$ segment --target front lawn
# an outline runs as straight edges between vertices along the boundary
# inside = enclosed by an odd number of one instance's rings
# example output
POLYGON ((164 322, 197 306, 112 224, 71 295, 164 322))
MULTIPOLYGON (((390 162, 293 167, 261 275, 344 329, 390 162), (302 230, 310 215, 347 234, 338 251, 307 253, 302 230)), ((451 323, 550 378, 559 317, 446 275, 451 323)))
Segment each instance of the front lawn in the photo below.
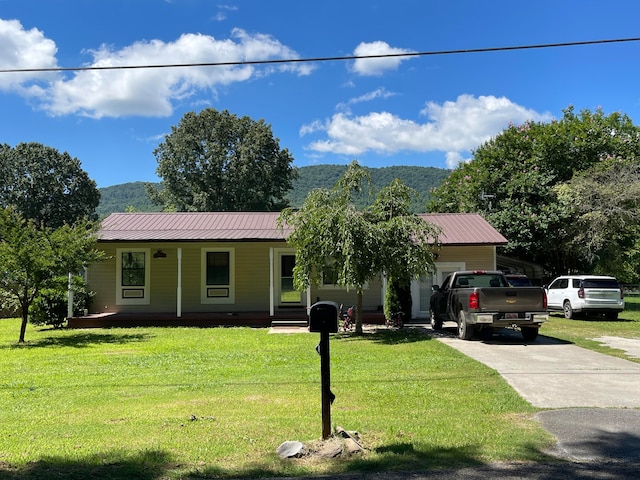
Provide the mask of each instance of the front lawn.
POLYGON ((553 440, 532 418, 536 410, 518 396, 497 373, 422 333, 406 330, 381 332, 360 337, 333 336, 331 340, 331 381, 336 400, 332 408, 332 425, 359 432, 366 453, 346 460, 279 459, 274 450, 285 440, 313 441, 321 438, 320 359, 315 350, 319 334, 269 334, 267 329, 233 328, 150 328, 91 330, 44 330, 29 326, 24 346, 17 344, 19 321, 0 319, 0 477, 18 480, 60 478, 159 479, 304 475, 364 471, 407 470, 414 471, 498 461, 535 461, 545 458, 542 452, 553 440))
POLYGON ((602 317, 598 317, 581 320, 574 319, 568 320, 559 313, 550 314, 550 320, 541 327, 540 334, 564 340, 589 349, 640 363, 640 359, 626 355, 624 351, 610 348, 592 339, 605 336, 640 339, 640 296, 627 296, 625 300, 625 309, 616 321, 606 320, 602 317))

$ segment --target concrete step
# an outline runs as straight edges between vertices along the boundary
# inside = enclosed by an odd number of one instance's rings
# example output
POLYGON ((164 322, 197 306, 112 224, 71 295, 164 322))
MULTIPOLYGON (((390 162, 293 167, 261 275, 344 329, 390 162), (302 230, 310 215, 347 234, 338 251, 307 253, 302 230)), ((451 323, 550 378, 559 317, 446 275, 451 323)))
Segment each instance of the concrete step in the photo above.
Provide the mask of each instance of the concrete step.
POLYGON ((279 327, 308 327, 308 320, 292 319, 280 319, 278 320, 274 320, 270 323, 272 328, 279 327))

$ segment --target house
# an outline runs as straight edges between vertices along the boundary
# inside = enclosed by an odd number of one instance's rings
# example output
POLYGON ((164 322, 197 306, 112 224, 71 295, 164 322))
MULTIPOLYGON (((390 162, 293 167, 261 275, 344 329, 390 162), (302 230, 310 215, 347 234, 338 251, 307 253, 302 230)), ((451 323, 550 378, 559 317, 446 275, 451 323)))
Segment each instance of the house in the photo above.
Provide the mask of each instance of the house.
MULTIPOLYGON (((87 281, 90 289, 96 293, 87 316, 69 319, 69 327, 112 326, 126 323, 145 324, 145 320, 154 324, 185 325, 223 324, 228 325, 266 325, 275 319, 296 317, 305 319, 307 307, 319 300, 328 300, 347 305, 355 304, 356 291, 336 287, 328 278, 322 285, 312 287, 305 292, 296 291, 293 287, 292 271, 295 264, 295 250, 287 244, 286 238, 290 230, 277 228, 278 212, 224 212, 212 213, 169 213, 113 213, 104 220, 98 233, 98 246, 109 256, 108 260, 91 266, 87 272, 87 281)), ((414 318, 427 318, 432 284, 440 282, 451 271, 463 269, 494 269, 496 265, 496 246, 506 244, 507 240, 478 214, 424 214, 421 218, 442 228, 435 275, 415 281, 412 289, 414 318)), ((363 296, 363 315, 373 322, 383 322, 384 279, 378 278, 368 284, 363 296)))

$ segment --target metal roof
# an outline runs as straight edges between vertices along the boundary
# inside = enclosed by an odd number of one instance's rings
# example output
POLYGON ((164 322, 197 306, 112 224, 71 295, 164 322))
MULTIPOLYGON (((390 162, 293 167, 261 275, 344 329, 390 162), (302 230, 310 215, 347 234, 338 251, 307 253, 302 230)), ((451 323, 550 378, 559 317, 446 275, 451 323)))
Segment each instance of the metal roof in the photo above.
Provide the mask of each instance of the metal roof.
POLYGON ((440 213, 436 214, 421 214, 420 216, 427 221, 437 225, 442 229, 442 233, 439 239, 442 245, 506 245, 509 241, 493 227, 479 214, 447 213, 440 213))
MULTIPOLYGON (((148 213, 113 213, 103 220, 98 235, 99 241, 267 241, 284 241, 292 229, 286 227, 280 230, 277 226, 278 212, 170 212, 164 213, 150 212, 148 213)), ((477 245, 488 244, 499 245, 506 244, 507 240, 492 227, 479 214, 422 214, 422 218, 441 227, 443 232, 440 239, 443 245, 477 245)))

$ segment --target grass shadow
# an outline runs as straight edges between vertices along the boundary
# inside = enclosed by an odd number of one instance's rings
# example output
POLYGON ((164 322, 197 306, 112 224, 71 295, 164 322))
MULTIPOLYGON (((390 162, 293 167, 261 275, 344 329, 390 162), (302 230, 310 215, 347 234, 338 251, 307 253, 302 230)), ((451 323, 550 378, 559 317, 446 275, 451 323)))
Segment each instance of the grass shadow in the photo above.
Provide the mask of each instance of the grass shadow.
POLYGON ((149 341, 153 336, 147 333, 125 334, 102 333, 86 332, 75 332, 71 334, 44 338, 38 340, 15 344, 0 346, 0 349, 33 348, 49 348, 62 347, 85 348, 91 345, 100 344, 128 344, 126 343, 149 341))
POLYGON ((423 329, 414 328, 392 329, 383 329, 378 329, 371 333, 358 334, 349 332, 345 333, 340 333, 336 335, 336 339, 343 341, 372 341, 375 343, 386 345, 394 345, 408 343, 422 342, 431 340, 433 338, 423 329))
POLYGON ((143 480, 154 480, 160 478, 165 478, 165 474, 172 463, 169 454, 163 451, 154 450, 139 453, 135 455, 127 455, 120 452, 107 452, 84 459, 76 460, 60 457, 48 457, 29 463, 22 467, 13 467, 0 461, 0 480, 48 480, 52 479, 83 480, 89 479, 96 480, 128 480, 132 479, 143 480))

